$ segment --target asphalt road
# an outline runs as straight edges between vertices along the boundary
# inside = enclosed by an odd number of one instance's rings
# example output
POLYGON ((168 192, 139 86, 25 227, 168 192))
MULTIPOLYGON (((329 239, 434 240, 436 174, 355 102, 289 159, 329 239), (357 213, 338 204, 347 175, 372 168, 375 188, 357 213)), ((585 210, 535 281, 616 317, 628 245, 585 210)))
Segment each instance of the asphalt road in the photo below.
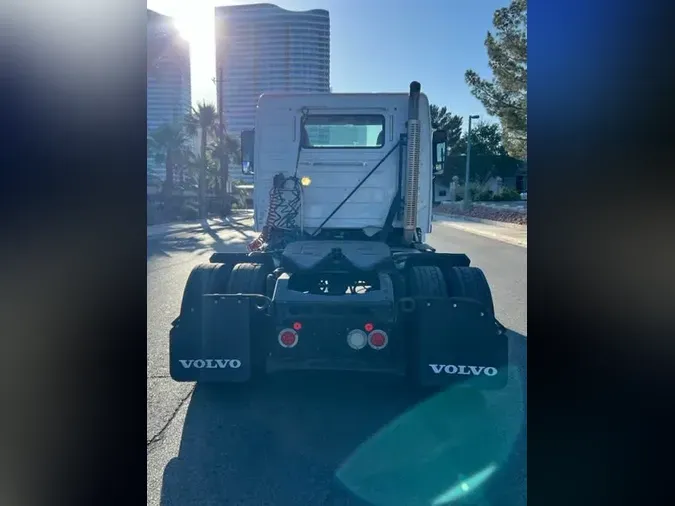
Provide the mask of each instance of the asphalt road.
MULTIPOLYGON (((230 225, 195 225, 183 231, 148 239, 148 264, 147 451, 148 505, 276 505, 283 506, 360 504, 334 486, 335 469, 361 444, 403 412, 415 412, 421 400, 416 392, 400 388, 388 380, 334 375, 282 377, 251 388, 204 387, 172 382, 168 369, 168 330, 178 312, 183 288, 191 268, 215 251, 241 251, 254 234, 242 222, 233 229, 230 225)), ((497 414, 499 428, 516 426, 517 440, 508 442, 509 455, 477 495, 469 496, 483 504, 526 505, 526 446, 524 414, 526 409, 526 269, 527 249, 474 235, 437 223, 429 243, 441 251, 468 253, 474 265, 482 267, 492 287, 497 317, 510 331, 512 380, 506 391, 488 395, 486 408, 497 414)), ((442 419, 461 418, 456 412, 442 419)))

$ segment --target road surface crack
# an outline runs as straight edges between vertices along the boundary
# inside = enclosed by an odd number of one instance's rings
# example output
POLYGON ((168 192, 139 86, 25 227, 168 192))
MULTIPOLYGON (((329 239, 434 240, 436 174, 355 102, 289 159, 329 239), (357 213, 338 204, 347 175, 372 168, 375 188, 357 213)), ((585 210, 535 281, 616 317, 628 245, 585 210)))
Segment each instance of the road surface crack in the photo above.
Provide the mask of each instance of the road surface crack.
POLYGON ((167 421, 162 427, 159 432, 147 441, 146 449, 150 451, 152 447, 162 440, 166 431, 181 409, 191 396, 194 391, 195 387, 194 385, 184 398, 180 401, 178 405, 167 421))

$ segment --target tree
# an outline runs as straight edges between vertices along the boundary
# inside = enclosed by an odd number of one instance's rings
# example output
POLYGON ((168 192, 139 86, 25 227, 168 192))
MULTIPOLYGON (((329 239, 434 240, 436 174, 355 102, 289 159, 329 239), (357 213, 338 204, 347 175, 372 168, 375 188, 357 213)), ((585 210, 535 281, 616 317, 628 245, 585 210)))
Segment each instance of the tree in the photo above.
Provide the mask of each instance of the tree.
POLYGON ((237 138, 226 135, 225 139, 225 143, 230 163, 236 166, 241 166, 242 159, 241 152, 240 142, 237 138))
POLYGON ((214 136, 217 123, 217 118, 216 107, 203 101, 187 115, 185 123, 185 128, 188 134, 193 137, 199 135, 200 145, 200 149, 199 153, 202 164, 199 174, 199 197, 200 217, 205 218, 207 213, 206 198, 207 176, 207 148, 209 143, 209 139, 214 136))
POLYGON ((217 191, 219 187, 218 172, 218 165, 217 161, 213 159, 212 153, 209 149, 205 159, 199 153, 191 157, 188 167, 189 167, 191 175, 197 175, 197 181, 204 169, 205 169, 206 188, 205 193, 210 189, 217 191))
POLYGON ((461 136, 463 119, 462 117, 450 113, 445 106, 441 107, 431 104, 430 109, 432 131, 443 130, 447 132, 447 145, 450 150, 458 142, 461 136))
MULTIPOLYGON (((471 135, 471 157, 484 155, 497 156, 507 155, 503 143, 501 130, 499 124, 495 123, 479 122, 472 126, 471 135)), ((465 155, 467 150, 467 132, 464 132, 459 140, 450 151, 449 155, 465 155)))
MULTIPOLYGON (((503 144, 502 132, 499 123, 494 123, 479 122, 472 126, 471 135, 471 179, 480 183, 495 176, 508 177, 513 176, 519 165, 518 160, 508 155, 503 144)), ((447 184, 451 181, 453 176, 457 176, 463 181, 465 174, 468 132, 464 132, 447 157, 442 180, 447 184)))
MULTIPOLYGON (((221 187, 226 189, 226 184, 229 177, 229 164, 241 166, 241 151, 240 144, 237 138, 229 135, 225 134, 224 151, 227 155, 227 158, 229 162, 227 167, 221 167, 221 187)), ((213 158, 219 161, 222 159, 223 149, 220 144, 219 140, 211 144, 211 151, 213 158)))
POLYGON ((512 0, 509 6, 495 11, 493 19, 496 34, 488 33, 485 41, 489 62, 493 75, 491 80, 482 79, 474 70, 466 70, 465 79, 475 97, 481 101, 488 113, 499 118, 502 128, 503 143, 510 156, 526 160, 527 153, 527 0, 512 0))
POLYGON ((168 124, 160 127, 149 135, 147 145, 148 154, 154 157, 157 162, 165 164, 166 175, 163 187, 163 190, 165 203, 168 203, 173 193, 173 182, 175 170, 178 167, 187 164, 190 154, 189 137, 180 125, 168 124))

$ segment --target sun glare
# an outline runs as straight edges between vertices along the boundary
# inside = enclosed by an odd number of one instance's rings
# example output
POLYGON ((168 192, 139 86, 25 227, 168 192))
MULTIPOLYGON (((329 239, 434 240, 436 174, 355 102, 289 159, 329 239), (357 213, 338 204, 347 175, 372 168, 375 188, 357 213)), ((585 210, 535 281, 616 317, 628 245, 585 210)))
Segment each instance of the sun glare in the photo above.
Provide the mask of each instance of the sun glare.
POLYGON ((174 19, 174 23, 181 37, 187 41, 192 42, 195 38, 196 34, 196 30, 194 24, 190 19, 183 17, 174 19))
POLYGON ((208 10, 204 9, 183 7, 174 17, 174 23, 181 36, 189 42, 193 43, 207 39, 212 36, 213 14, 208 10))
POLYGON ((214 103, 216 99, 216 88, 211 80, 216 75, 215 62, 215 36, 214 5, 227 5, 232 3, 228 0, 219 0, 215 2, 211 0, 193 0, 189 3, 185 0, 148 0, 147 5, 149 9, 160 13, 173 19, 173 23, 181 38, 189 44, 190 52, 191 82, 191 92, 193 104, 203 100, 214 103))

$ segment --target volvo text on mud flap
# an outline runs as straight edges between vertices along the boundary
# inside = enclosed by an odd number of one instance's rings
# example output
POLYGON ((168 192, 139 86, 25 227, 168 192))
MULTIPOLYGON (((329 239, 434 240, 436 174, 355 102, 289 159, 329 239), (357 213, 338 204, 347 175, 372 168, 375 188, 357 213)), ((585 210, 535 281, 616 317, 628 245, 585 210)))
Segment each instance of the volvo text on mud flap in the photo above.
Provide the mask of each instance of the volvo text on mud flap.
POLYGON ((439 374, 443 373, 447 374, 470 375, 479 376, 482 374, 488 376, 495 376, 499 371, 493 367, 477 366, 455 365, 447 364, 449 365, 437 364, 429 364, 429 367, 433 370, 434 374, 439 374))
POLYGON ((229 368, 236 369, 242 365, 240 360, 236 359, 189 359, 191 360, 180 359, 179 362, 184 368, 188 369, 192 367, 199 369, 205 368, 210 369, 220 368, 221 369, 229 368))

